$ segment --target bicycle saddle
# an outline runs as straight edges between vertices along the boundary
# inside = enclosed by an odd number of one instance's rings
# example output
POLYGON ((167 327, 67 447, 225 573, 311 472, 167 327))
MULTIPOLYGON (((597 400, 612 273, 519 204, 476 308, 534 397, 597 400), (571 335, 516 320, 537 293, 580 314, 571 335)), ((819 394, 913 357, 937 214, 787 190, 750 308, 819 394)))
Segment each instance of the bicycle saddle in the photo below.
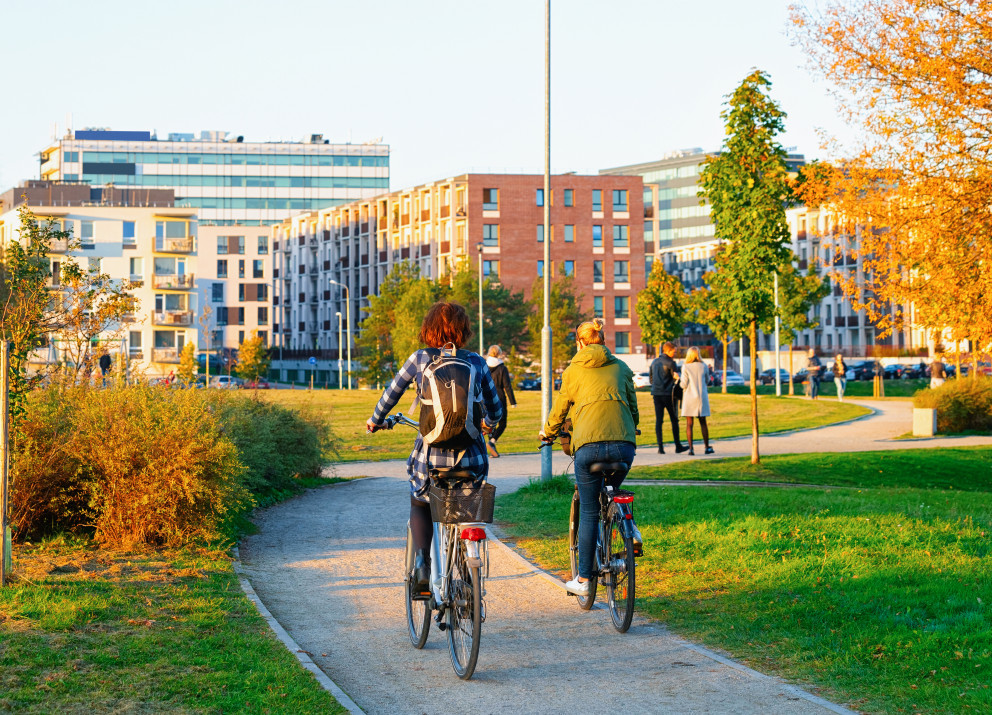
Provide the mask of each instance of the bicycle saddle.
POLYGON ((430 474, 431 480, 439 486, 451 488, 458 485, 469 484, 473 484, 479 481, 481 477, 473 471, 468 469, 448 469, 446 470, 432 470, 430 474))
POLYGON ((590 465, 589 469, 591 473, 598 473, 617 478, 621 478, 625 476, 629 470, 630 466, 622 462, 595 462, 590 465))

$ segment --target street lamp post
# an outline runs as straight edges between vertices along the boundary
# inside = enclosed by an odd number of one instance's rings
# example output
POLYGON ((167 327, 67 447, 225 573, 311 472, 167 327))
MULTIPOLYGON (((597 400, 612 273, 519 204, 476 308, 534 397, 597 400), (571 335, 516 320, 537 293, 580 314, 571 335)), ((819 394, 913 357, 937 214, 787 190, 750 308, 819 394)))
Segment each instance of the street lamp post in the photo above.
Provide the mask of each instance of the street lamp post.
POLYGON ((776 396, 781 396, 780 359, 780 321, 778 295, 778 274, 776 270, 774 274, 774 290, 775 312, 775 374, 776 396))
POLYGON ((342 330, 342 315, 339 311, 335 313, 338 320, 338 331, 339 335, 338 346, 338 358, 339 390, 343 389, 342 365, 343 365, 341 348, 343 343, 342 330))
POLYGON ((351 389, 351 374, 352 370, 351 349, 351 335, 352 327, 350 307, 350 292, 348 286, 331 279, 329 279, 330 284, 338 286, 344 290, 346 305, 346 318, 348 326, 347 351, 347 371, 349 378, 348 385, 348 389, 351 389))
MULTIPOLYGON (((542 427, 551 410, 552 373, 551 367, 552 355, 552 330, 550 324, 550 302, 551 280, 550 245, 550 142, 551 138, 550 123, 550 0, 546 0, 545 37, 545 156, 543 216, 544 221, 543 262, 543 290, 542 369, 542 409, 541 413, 542 427)), ((551 480, 552 456, 550 444, 541 448, 541 481, 551 480)))
POLYGON ((485 356, 484 348, 483 325, 483 270, 482 266, 483 258, 483 245, 481 242, 477 244, 478 254, 478 263, 479 267, 478 284, 479 320, 479 352, 480 356, 485 356))

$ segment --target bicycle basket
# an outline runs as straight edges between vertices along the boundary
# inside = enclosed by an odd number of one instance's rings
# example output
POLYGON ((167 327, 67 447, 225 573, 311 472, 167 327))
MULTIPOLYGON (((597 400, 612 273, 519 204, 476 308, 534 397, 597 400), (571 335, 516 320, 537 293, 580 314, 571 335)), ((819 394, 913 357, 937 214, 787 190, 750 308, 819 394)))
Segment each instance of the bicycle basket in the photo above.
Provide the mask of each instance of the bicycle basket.
POLYGON ((475 522, 492 523, 493 519, 496 486, 487 483, 478 488, 471 486, 464 486, 447 489, 432 484, 429 489, 429 498, 432 517, 433 521, 443 523, 454 523, 475 522))

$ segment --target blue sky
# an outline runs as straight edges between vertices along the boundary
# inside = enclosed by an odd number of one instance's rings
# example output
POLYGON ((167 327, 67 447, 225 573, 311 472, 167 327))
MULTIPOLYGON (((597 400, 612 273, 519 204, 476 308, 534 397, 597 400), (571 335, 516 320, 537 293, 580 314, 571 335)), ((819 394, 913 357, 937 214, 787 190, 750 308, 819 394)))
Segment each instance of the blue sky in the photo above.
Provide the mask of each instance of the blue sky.
MULTIPOLYGON (((364 142, 380 137, 392 146, 391 188, 399 189, 468 171, 543 172, 544 8, 543 0, 422 0, 283 0, 279 2, 200 0, 163 3, 39 0, 4 4, 0 18, 5 29, 0 58, 8 74, 7 104, 0 116, 0 191, 37 174, 37 152, 51 137, 55 123, 61 135, 71 114, 73 128, 100 127, 186 133, 216 128, 245 136, 246 140, 297 140, 316 132, 335 142, 364 142)), ((719 115, 725 98, 754 66, 768 71, 774 83, 772 93, 789 115, 782 143, 812 157, 823 157, 817 129, 847 137, 825 88, 803 69, 804 58, 787 37, 788 2, 781 0, 701 0, 691 3, 668 0, 552 0, 552 169, 592 174, 602 168, 656 159, 673 150, 692 147, 718 148, 724 133, 719 115)))

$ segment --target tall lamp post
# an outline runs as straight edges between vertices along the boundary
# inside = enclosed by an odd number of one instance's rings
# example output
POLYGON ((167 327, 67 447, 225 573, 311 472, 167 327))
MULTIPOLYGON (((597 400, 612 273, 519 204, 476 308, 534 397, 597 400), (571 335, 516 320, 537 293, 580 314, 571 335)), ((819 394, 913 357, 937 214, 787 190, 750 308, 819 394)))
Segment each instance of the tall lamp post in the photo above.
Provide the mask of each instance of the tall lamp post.
POLYGON ((775 349, 775 374, 776 396, 781 396, 780 359, 780 321, 778 293, 779 292, 778 275, 777 270, 774 274, 774 290, 775 312, 775 333, 774 337, 775 349))
POLYGON ((479 352, 480 356, 485 356, 484 348, 483 325, 483 245, 481 242, 477 244, 479 273, 478 278, 479 325, 479 352))
POLYGON ((343 363, 342 358, 341 347, 343 342, 342 331, 342 315, 339 311, 335 313, 338 320, 338 355, 338 361, 339 384, 339 390, 343 389, 343 384, 342 367, 343 363))
MULTIPOLYGON (((349 378, 348 385, 348 389, 351 389, 351 374, 352 370, 351 349, 351 336, 352 326, 350 310, 350 292, 348 286, 329 278, 330 285, 336 285, 344 290, 346 305, 346 318, 348 326, 347 349, 347 371, 349 378)), ((340 351, 340 343, 339 348, 340 351)))
MULTIPOLYGON (((543 287, 542 372, 542 409, 541 413, 542 427, 551 410, 552 373, 551 367, 552 355, 552 330, 550 324, 550 302, 551 280, 550 245, 550 139, 551 135, 550 122, 550 0, 546 0, 545 37, 545 151, 544 196, 543 287)), ((550 445, 541 447, 541 481, 551 480, 552 454, 550 445)))

